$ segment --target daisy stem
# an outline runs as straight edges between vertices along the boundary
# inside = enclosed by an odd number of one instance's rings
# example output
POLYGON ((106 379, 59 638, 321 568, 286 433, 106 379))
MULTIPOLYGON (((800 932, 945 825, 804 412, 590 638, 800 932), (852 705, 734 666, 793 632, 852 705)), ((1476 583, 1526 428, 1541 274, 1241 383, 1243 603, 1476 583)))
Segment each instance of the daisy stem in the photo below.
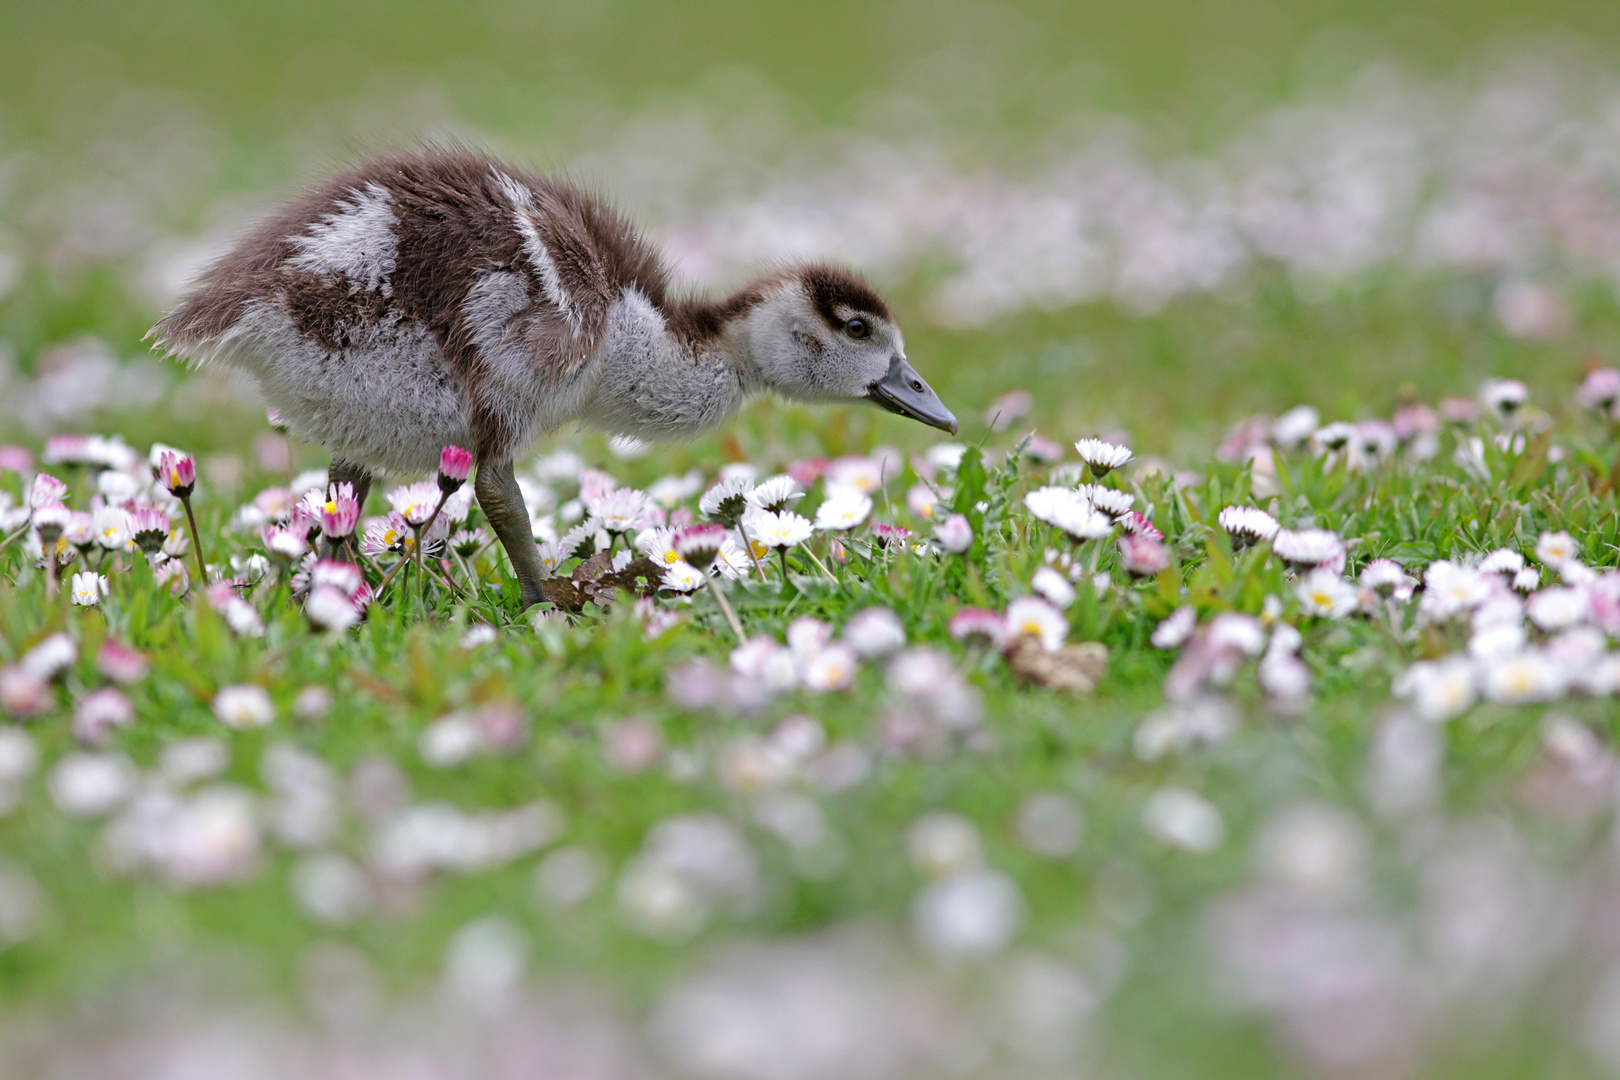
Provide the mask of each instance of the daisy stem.
POLYGON ((762 580, 766 580, 767 576, 753 548, 753 542, 744 534, 743 538, 745 547, 757 573, 762 580))
POLYGON ((48 602, 54 599, 57 583, 56 563, 54 551, 46 551, 45 556, 46 584, 45 598, 48 602))
POLYGON ((181 498, 186 514, 199 575, 198 581, 205 590, 208 585, 206 567, 199 529, 196 522, 189 495, 181 498))
POLYGON ((786 585, 788 578, 787 553, 787 549, 784 547, 778 549, 781 566, 782 581, 786 585))
POLYGON ((729 626, 740 644, 745 640, 739 620, 726 597, 717 577, 706 577, 707 585, 715 597, 729 626))
POLYGON ((837 583, 838 579, 832 573, 815 554, 809 545, 804 545, 803 550, 808 556, 822 574, 837 583))

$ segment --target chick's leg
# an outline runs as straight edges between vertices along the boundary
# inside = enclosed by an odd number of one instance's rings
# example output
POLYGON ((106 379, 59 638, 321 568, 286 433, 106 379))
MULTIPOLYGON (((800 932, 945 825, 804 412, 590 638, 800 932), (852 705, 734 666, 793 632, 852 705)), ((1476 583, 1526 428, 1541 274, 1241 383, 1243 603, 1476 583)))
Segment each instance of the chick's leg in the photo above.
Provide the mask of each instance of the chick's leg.
POLYGON ((475 482, 475 491, 478 502, 505 550, 520 584, 522 605, 527 607, 543 600, 540 583, 544 575, 526 507, 518 486, 511 461, 498 462, 482 461, 478 465, 475 482))
MULTIPOLYGON (((361 506, 363 510, 373 478, 371 473, 364 467, 334 456, 329 468, 329 485, 347 483, 353 486, 354 496, 361 506)), ((321 543, 321 555, 325 558, 335 558, 343 544, 323 537, 321 543)))

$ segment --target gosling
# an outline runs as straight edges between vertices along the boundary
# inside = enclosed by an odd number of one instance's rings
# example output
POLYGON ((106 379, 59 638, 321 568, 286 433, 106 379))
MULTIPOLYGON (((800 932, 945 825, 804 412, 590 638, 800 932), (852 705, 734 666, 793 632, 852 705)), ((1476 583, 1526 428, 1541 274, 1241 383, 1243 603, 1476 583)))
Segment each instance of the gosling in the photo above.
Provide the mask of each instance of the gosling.
POLYGON ((193 281, 179 304, 150 331, 158 349, 199 363, 219 362, 246 372, 292 431, 331 450, 330 480, 351 483, 362 502, 374 475, 430 473, 445 445, 468 446, 477 461, 475 495, 514 568, 525 607, 540 600, 543 572, 513 463, 541 436, 571 421, 642 439, 684 439, 717 428, 750 397, 770 393, 797 402, 867 402, 955 434, 958 421, 906 360, 902 335, 884 300, 859 277, 819 263, 782 268, 717 301, 673 296, 658 252, 625 218, 596 196, 555 178, 526 173, 469 150, 428 149, 376 158, 321 184, 259 224, 193 281))

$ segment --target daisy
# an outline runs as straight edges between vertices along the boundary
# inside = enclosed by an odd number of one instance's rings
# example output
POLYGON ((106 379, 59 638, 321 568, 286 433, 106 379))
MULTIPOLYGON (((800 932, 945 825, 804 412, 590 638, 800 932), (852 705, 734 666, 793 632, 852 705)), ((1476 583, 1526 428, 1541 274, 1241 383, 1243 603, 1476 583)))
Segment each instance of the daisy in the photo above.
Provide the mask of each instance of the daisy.
POLYGON ((308 549, 306 535, 299 530, 275 525, 267 525, 261 532, 261 538, 268 554, 289 564, 302 558, 308 549))
POLYGON ((1045 600, 1035 597, 1023 597, 1010 603, 1005 611, 1002 644, 1004 648, 1010 647, 1024 636, 1033 637, 1047 651, 1057 651, 1063 644, 1068 632, 1067 620, 1059 610, 1045 600))
POLYGON ((401 516, 407 525, 419 527, 426 524, 432 517, 442 495, 438 485, 430 480, 399 486, 388 493, 387 498, 395 513, 401 516))
POLYGON ((757 485, 747 496, 748 505, 779 513, 790 504, 803 497, 804 493, 795 480, 786 474, 772 477, 757 485))
POLYGON ((86 571, 74 574, 71 579, 70 596, 74 605, 86 607, 96 606, 104 596, 108 595, 108 581, 106 577, 98 573, 86 571))
POLYGON ((1400 564, 1388 558, 1381 558, 1371 561, 1361 572, 1357 581, 1361 587, 1382 597, 1403 600, 1410 598, 1415 588, 1415 579, 1407 575, 1400 564))
POLYGON ((1226 611, 1210 622, 1206 631, 1207 641, 1211 648, 1219 651, 1232 650, 1251 656, 1257 656, 1263 651, 1265 642, 1263 626, 1259 620, 1249 615, 1226 611))
POLYGON ((1112 517, 1119 518, 1132 511, 1135 499, 1130 493, 1093 484, 1082 484, 1076 489, 1077 493, 1090 504, 1093 509, 1108 514, 1112 517))
POLYGON ((437 485, 442 493, 451 494, 459 490, 468 478, 473 464, 473 456, 468 450, 455 446, 447 446, 442 448, 437 477, 437 485))
POLYGON ((705 580, 704 573, 681 559, 665 567, 660 587, 674 592, 689 593, 701 587, 705 580))
POLYGON ((885 523, 876 523, 871 528, 871 535, 880 548, 886 549, 892 545, 903 545, 912 535, 911 530, 896 525, 885 523))
POLYGON ((1337 572, 1342 570, 1346 552, 1343 542, 1335 533, 1324 529, 1313 528, 1300 530, 1280 529, 1275 533, 1272 542, 1272 550, 1280 558, 1289 563, 1298 571, 1319 566, 1329 566, 1337 572))
POLYGON ((825 481, 829 491, 835 488, 850 488, 869 494, 876 491, 883 486, 885 479, 892 478, 899 470, 874 456, 852 455, 839 458, 828 464, 825 473, 825 481))
POLYGON ((1393 690, 1396 695, 1410 700, 1416 712, 1426 720, 1442 721, 1459 714, 1473 705, 1478 693, 1474 665, 1465 658, 1453 656, 1437 661, 1421 661, 1413 664, 1396 679, 1393 690))
POLYGON ((1037 489, 1025 495, 1025 505, 1035 517, 1061 530, 1077 541, 1099 538, 1111 532, 1113 523, 1107 515, 1094 509, 1088 500, 1072 489, 1053 486, 1037 489))
POLYGON ((972 547, 974 539, 973 531, 967 517, 961 514, 952 514, 945 518, 936 529, 935 534, 936 539, 944 550, 952 554, 964 554, 972 547))
POLYGON ((1081 460, 1089 466, 1094 476, 1100 479, 1112 470, 1122 467, 1132 459, 1132 452, 1126 447, 1093 438, 1087 438, 1074 443, 1077 453, 1081 460))
POLYGON ((646 490, 651 501, 671 511, 702 490, 703 476, 701 471, 693 469, 682 475, 666 475, 653 482, 646 490))
POLYGON ((853 684, 858 667, 858 658, 853 648, 843 643, 832 643, 814 654, 801 666, 800 679, 803 686, 814 693, 848 689, 853 684))
POLYGON ((1189 606, 1179 608, 1157 626, 1150 638, 1151 645, 1161 649, 1178 649, 1188 638, 1196 627, 1196 610, 1189 606))
POLYGON ((769 548, 785 549, 802 543, 812 535, 813 529, 810 521, 790 511, 777 513, 757 508, 749 511, 743 521, 743 527, 749 538, 769 548))
POLYGON ((1121 566, 1134 577, 1152 577, 1169 567, 1170 559, 1168 550, 1162 541, 1146 534, 1135 534, 1127 533, 1119 537, 1118 544, 1121 566))
POLYGON ((1546 531, 1539 536, 1535 549, 1535 557, 1546 567, 1557 569, 1565 563, 1578 558, 1580 550, 1574 538, 1567 532, 1561 531, 1556 532, 1546 531))
POLYGON ((840 636, 860 657, 869 660, 884 657, 904 647, 907 639, 903 626, 899 618, 891 609, 884 607, 869 607, 863 609, 850 618, 840 636))
POLYGON ((1538 649, 1526 649, 1516 654, 1503 658, 1494 658, 1488 663, 1482 665, 1479 673, 1483 686, 1484 695, 1491 700, 1506 704, 1522 704, 1552 700, 1562 694, 1564 680, 1558 667, 1538 649))
POLYGON ((1492 593, 1491 576, 1472 568, 1444 560, 1438 560, 1429 565, 1424 574, 1424 594, 1419 606, 1422 613, 1431 620, 1443 621, 1473 609, 1486 601, 1492 593))
POLYGON ((104 507, 94 513, 94 528, 97 543, 105 549, 114 551, 127 550, 132 544, 131 522, 129 514, 124 510, 114 507, 104 507))
POLYGON ((676 530, 668 528, 655 528, 644 530, 638 534, 634 542, 636 547, 653 562, 663 567, 669 567, 681 561, 681 556, 674 546, 676 530))
POLYGON ((1599 368, 1588 373, 1577 390, 1577 402, 1583 407, 1604 412, 1608 412, 1620 398, 1620 371, 1609 368, 1599 368))
POLYGON ((569 558, 571 553, 565 551, 558 541, 543 541, 536 545, 541 566, 548 576, 556 573, 561 564, 569 558))
POLYGON ((1076 599, 1076 590, 1067 578, 1059 571, 1049 566, 1044 566, 1037 570, 1031 581, 1032 591, 1060 609, 1067 609, 1076 599))
POLYGON ((952 616, 948 623, 948 635, 956 641, 966 641, 977 638, 990 643, 1000 641, 1005 634, 1006 622, 1001 613, 977 608, 964 608, 952 616))
POLYGON ((361 619, 361 614, 343 591, 333 585, 323 584, 311 588, 305 604, 305 616, 315 629, 339 633, 355 625, 361 619))
POLYGON ((62 503, 67 495, 67 485, 55 477, 45 473, 37 473, 29 485, 28 504, 32 509, 62 503))
POLYGON ((1479 393, 1479 401, 1481 406, 1504 418, 1512 415, 1528 401, 1528 389, 1522 381, 1507 379, 1491 379, 1482 384, 1479 393))
POLYGON ((154 554, 164 547, 170 536, 170 523, 167 513, 154 508, 144 507, 134 511, 129 518, 132 537, 134 544, 148 555, 154 554))
POLYGON ((1309 572, 1296 584, 1295 592, 1304 613, 1338 620, 1353 612, 1358 605, 1359 596, 1356 589, 1336 572, 1322 567, 1309 572))
POLYGON ((941 493, 929 485, 918 483, 907 490, 907 508, 915 516, 922 519, 932 518, 941 499, 941 493))
POLYGON ((1317 409, 1302 404, 1286 412, 1270 424, 1269 435, 1272 442, 1285 449, 1291 449, 1300 445, 1316 431, 1321 423, 1317 409))
POLYGON ((600 527, 613 535, 629 533, 639 528, 647 512, 647 497, 643 492, 630 488, 613 488, 584 501, 593 518, 598 519, 600 527))
POLYGON ((699 511, 706 517, 730 527, 737 527, 750 504, 748 497, 752 490, 752 472, 745 475, 738 474, 722 480, 704 493, 699 503, 699 511))
POLYGON ((228 727, 239 730, 266 726, 274 720, 275 710, 267 691, 263 687, 252 684, 225 686, 217 693, 213 706, 216 716, 228 727))
POLYGON ((856 527, 866 520, 873 508, 873 501, 866 495, 852 489, 842 489, 828 496, 817 509, 814 527, 821 530, 843 531, 856 527))
POLYGON ((1591 611, 1585 589, 1562 587, 1551 587, 1534 593, 1528 597, 1525 606, 1527 617, 1540 629, 1551 632, 1568 628, 1586 619, 1591 611))
POLYGON ((1479 568, 1482 572, 1500 574, 1512 577, 1525 567, 1525 559, 1519 552, 1506 548, 1500 548, 1488 554, 1479 564, 1479 568))
POLYGON ((354 495, 352 485, 346 483, 333 485, 328 499, 321 507, 320 525, 323 536, 334 541, 345 539, 352 536, 359 522, 361 507, 354 495))
POLYGON ((1343 448, 1356 438, 1357 432, 1355 425, 1346 422, 1338 421, 1326 425, 1314 431, 1310 437, 1310 442, 1323 451, 1328 452, 1335 451, 1343 448))
POLYGON ((1234 547, 1240 550, 1258 541, 1271 541, 1280 529, 1277 521, 1269 514, 1257 508, 1244 506, 1229 506, 1219 511, 1218 522, 1231 538, 1234 547))

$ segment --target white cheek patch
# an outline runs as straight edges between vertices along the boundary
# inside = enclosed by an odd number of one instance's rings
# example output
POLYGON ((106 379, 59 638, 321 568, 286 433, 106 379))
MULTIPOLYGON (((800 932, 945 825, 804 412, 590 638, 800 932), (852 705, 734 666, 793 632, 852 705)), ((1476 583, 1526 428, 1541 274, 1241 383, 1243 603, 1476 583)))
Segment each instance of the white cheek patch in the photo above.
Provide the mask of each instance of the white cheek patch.
POLYGON ((394 230, 399 220, 393 210, 392 197, 386 189, 373 182, 365 190, 351 189, 351 201, 339 201, 337 210, 309 226, 305 233, 287 238, 298 253, 288 260, 290 265, 328 278, 340 275, 346 277, 353 288, 379 292, 386 297, 391 296, 391 277, 396 265, 397 242, 394 230))

